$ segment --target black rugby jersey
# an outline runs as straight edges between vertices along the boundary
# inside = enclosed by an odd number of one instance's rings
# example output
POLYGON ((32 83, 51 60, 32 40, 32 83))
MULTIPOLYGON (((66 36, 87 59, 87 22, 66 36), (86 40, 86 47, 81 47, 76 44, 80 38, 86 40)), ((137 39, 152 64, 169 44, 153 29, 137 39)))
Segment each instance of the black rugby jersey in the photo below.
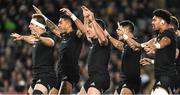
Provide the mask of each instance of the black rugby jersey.
POLYGON ((78 31, 73 31, 69 33, 66 33, 62 34, 62 36, 60 44, 60 52, 59 50, 60 54, 60 59, 59 63, 65 65, 72 65, 70 66, 74 65, 77 65, 78 63, 79 58, 82 46, 82 42, 83 42, 82 38, 77 37, 76 32, 78 31))
MULTIPOLYGON (((37 76, 50 75, 55 76, 54 65, 55 64, 54 61, 54 55, 53 57, 54 50, 54 46, 52 47, 47 46, 42 43, 42 42, 39 41, 37 42, 33 45, 32 53, 32 57, 33 63, 32 69, 34 77, 37 76)), ((51 32, 46 32, 44 33, 40 36, 52 38, 54 40, 55 37, 54 36, 51 32)))
POLYGON ((93 41, 92 39, 92 47, 91 45, 87 61, 88 63, 88 70, 89 76, 91 76, 97 73, 103 74, 106 73, 107 75, 108 71, 108 64, 110 57, 111 45, 109 42, 108 45, 104 46, 101 46, 98 41, 98 39, 94 39, 93 41))
POLYGON ((176 46, 176 42, 175 31, 174 33, 173 29, 168 29, 163 32, 158 34, 157 41, 158 43, 163 37, 167 37, 171 39, 171 44, 163 48, 159 49, 156 50, 155 57, 155 61, 154 65, 155 71, 155 77, 157 78, 161 76, 175 76, 176 72, 175 67, 175 62, 176 46))
MULTIPOLYGON (((121 76, 122 80, 127 80, 125 79, 129 80, 133 80, 140 79, 140 65, 139 60, 140 62, 141 51, 135 51, 129 47, 129 46, 126 42, 124 45, 124 51, 123 49, 122 54, 121 58, 122 56, 122 62, 121 69, 120 73, 121 71, 121 76)), ((135 40, 137 41, 136 38, 135 40)))

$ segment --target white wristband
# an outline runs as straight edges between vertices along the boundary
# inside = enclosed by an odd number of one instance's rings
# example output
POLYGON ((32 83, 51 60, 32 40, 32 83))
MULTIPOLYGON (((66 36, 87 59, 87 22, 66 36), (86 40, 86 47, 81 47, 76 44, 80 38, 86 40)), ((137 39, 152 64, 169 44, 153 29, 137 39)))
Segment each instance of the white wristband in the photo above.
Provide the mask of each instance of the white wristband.
POLYGON ((140 44, 143 49, 146 45, 144 43, 143 42, 142 44, 140 44))
POLYGON ((125 34, 123 34, 123 39, 126 40, 128 39, 128 36, 125 34))
POLYGON ((77 20, 77 17, 73 14, 70 16, 73 21, 77 20))
POLYGON ((154 64, 154 60, 152 58, 151 60, 151 64, 154 64))
POLYGON ((156 43, 155 46, 157 49, 161 49, 159 48, 161 47, 159 43, 156 43))

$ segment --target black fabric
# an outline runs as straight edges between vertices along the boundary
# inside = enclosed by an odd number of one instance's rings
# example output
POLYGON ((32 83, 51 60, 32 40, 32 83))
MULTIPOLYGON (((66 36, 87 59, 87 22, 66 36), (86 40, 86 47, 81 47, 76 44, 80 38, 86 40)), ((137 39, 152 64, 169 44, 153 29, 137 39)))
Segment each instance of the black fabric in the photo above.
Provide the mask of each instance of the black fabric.
POLYGON ((94 75, 94 74, 101 73, 108 73, 108 65, 110 57, 111 46, 110 42, 107 46, 101 46, 98 41, 99 40, 95 39, 92 41, 92 47, 91 45, 87 61, 88 65, 88 73, 90 77, 94 75))
POLYGON ((154 89, 158 87, 162 87, 163 88, 170 94, 170 92, 173 92, 175 85, 174 81, 175 82, 176 81, 176 77, 160 76, 158 79, 157 78, 155 84, 153 88, 154 89))
POLYGON ((93 87, 100 91, 100 93, 103 93, 109 88, 110 84, 110 79, 109 74, 98 74, 100 73, 96 74, 92 76, 85 82, 84 87, 87 93, 89 91, 87 90, 91 87, 93 87))
POLYGON ((141 83, 141 79, 136 79, 135 81, 127 80, 125 81, 121 81, 119 86, 117 90, 118 94, 120 94, 122 88, 127 88, 131 90, 133 94, 137 94, 140 90, 141 83))
POLYGON ((159 49, 156 50, 155 57, 155 66, 154 64, 155 70, 155 75, 156 79, 157 79, 162 76, 176 76, 175 58, 176 50, 176 40, 175 33, 172 29, 168 29, 158 35, 157 40, 158 43, 163 37, 167 37, 171 40, 171 44, 163 48, 159 49))
POLYGON ((77 37, 76 34, 77 31, 73 31, 69 33, 65 33, 60 36, 62 36, 60 44, 60 52, 59 50, 60 56, 58 66, 58 79, 63 80, 67 80, 74 85, 79 81, 79 70, 78 61, 80 54, 82 46, 82 39, 77 37))
MULTIPOLYGON (((38 42, 34 45, 33 44, 32 55, 33 64, 32 68, 33 74, 33 78, 37 78, 41 76, 55 76, 53 77, 57 76, 55 74, 54 65, 55 65, 53 53, 54 53, 54 45, 53 47, 49 47, 45 45, 41 42, 40 41, 38 42)), ((47 37, 54 39, 53 33, 52 35, 50 32, 46 32, 40 36, 47 37)))
POLYGON ((33 79, 31 86, 33 90, 35 88, 33 87, 37 84, 41 84, 45 86, 47 88, 48 92, 54 87, 56 88, 57 86, 57 79, 53 77, 39 77, 41 78, 37 78, 33 79))
MULTIPOLYGON (((128 46, 129 45, 125 43, 123 52, 122 53, 122 63, 120 72, 121 74, 121 79, 124 80, 136 80, 140 79, 140 65, 139 60, 140 62, 141 51, 134 51, 128 46)), ((134 40, 138 41, 137 39, 134 40)))
MULTIPOLYGON (((177 59, 176 58, 176 63, 177 77, 177 81, 176 85, 178 85, 175 87, 180 88, 180 82, 179 84, 180 80, 180 52, 179 55, 177 59)), ((177 47, 180 51, 180 36, 178 37, 177 38, 177 47)))
POLYGON ((109 42, 108 45, 104 46, 101 46, 98 41, 97 39, 93 39, 92 42, 92 47, 91 45, 87 61, 88 65, 88 70, 89 78, 87 82, 86 82, 84 86, 86 90, 87 91, 89 87, 94 87, 98 89, 101 93, 103 93, 109 88, 110 82, 110 78, 108 70, 108 65, 110 57, 111 45, 109 42))
POLYGON ((42 94, 44 93, 39 90, 34 90, 32 94, 35 95, 44 95, 42 94))

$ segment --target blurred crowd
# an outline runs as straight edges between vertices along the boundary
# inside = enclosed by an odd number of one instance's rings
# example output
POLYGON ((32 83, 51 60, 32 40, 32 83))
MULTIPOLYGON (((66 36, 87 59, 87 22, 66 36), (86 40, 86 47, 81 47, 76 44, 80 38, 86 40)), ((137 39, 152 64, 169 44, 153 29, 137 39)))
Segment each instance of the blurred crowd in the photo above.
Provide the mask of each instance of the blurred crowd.
MULTIPOLYGON (((135 35, 143 42, 149 40, 153 35, 151 28, 151 24, 152 12, 154 9, 161 8, 169 10, 173 14, 178 18, 180 17, 180 6, 177 4, 180 4, 180 0, 0 0, 0 93, 12 94, 19 93, 26 93, 28 87, 31 82, 32 78, 31 65, 32 67, 31 52, 32 54, 31 46, 26 44, 23 42, 14 42, 10 37, 10 33, 15 32, 21 34, 26 35, 30 34, 30 30, 28 28, 29 23, 32 15, 34 11, 32 7, 33 4, 37 6, 41 9, 44 14, 51 20, 57 24, 59 19, 60 14, 59 9, 65 7, 69 8, 73 12, 82 20, 82 13, 81 6, 85 5, 93 11, 96 17, 103 19, 106 23, 108 32, 115 37, 116 37, 115 31, 117 27, 117 21, 121 21, 127 19, 132 21, 135 23, 136 27, 135 35)), ((111 85, 106 93, 113 93, 117 86, 120 79, 120 74, 119 72, 121 64, 121 52, 120 52, 113 48, 111 55, 111 59, 109 65, 109 73, 111 77, 111 85)), ((77 86, 74 90, 74 93, 77 93, 84 82, 88 78, 87 71, 87 67, 86 60, 89 49, 89 43, 85 42, 81 53, 79 61, 80 71, 81 78, 77 86)), ((142 66, 141 70, 142 84, 142 88, 140 93, 149 93, 151 86, 153 83, 153 66, 142 66)), ((56 52, 53 54, 57 64, 58 58, 58 48, 59 46, 57 42, 56 48, 56 52)))

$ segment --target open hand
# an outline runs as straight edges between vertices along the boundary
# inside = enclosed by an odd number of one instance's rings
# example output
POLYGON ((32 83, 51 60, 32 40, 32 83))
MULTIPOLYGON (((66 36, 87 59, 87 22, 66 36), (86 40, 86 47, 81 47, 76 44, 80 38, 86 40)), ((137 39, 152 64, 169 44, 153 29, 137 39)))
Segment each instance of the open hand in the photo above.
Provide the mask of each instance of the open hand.
POLYGON ((39 9, 34 5, 32 5, 34 9, 37 14, 41 14, 43 13, 39 10, 41 9, 39 9))
POLYGON ((69 16, 71 16, 73 14, 70 10, 66 8, 61 8, 63 9, 58 10, 64 13, 69 16))
POLYGON ((13 39, 14 37, 13 41, 18 41, 23 39, 23 37, 17 33, 11 33, 10 37, 11 36, 13 39))

